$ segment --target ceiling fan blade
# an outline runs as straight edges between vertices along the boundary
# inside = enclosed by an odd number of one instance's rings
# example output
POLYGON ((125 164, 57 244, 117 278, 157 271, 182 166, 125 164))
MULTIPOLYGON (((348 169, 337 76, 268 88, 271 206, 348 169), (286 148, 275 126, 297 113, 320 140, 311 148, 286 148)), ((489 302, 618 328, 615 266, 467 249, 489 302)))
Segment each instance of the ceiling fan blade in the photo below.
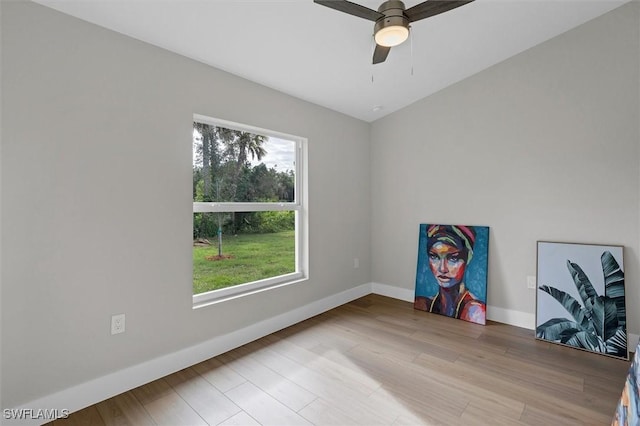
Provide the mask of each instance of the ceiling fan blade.
POLYGON ((373 56, 373 64, 376 64, 381 63, 385 61, 389 53, 391 48, 390 47, 382 46, 381 46, 377 44, 376 45, 373 56))
POLYGON ((343 0, 314 0, 315 3, 340 11, 352 15, 373 21, 376 21, 385 16, 379 12, 349 1, 343 0))
POLYGON ((423 19, 446 12, 474 1, 474 0, 429 0, 405 10, 405 14, 410 22, 414 22, 423 19))

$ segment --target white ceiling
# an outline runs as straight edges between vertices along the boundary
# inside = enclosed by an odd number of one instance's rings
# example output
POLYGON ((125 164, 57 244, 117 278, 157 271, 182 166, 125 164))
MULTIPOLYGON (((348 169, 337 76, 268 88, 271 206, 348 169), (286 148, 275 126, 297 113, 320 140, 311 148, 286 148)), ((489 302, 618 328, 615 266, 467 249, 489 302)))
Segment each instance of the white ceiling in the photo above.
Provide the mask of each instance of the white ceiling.
MULTIPOLYGON (((373 121, 615 8, 630 0, 478 0, 448 12, 412 24, 412 40, 392 49, 385 63, 371 65, 373 22, 333 10, 305 0, 36 0, 41 4, 202 62, 288 94, 366 121, 373 121)), ((376 10, 382 0, 356 0, 360 4, 376 10)), ((421 0, 406 0, 407 9, 421 0)))

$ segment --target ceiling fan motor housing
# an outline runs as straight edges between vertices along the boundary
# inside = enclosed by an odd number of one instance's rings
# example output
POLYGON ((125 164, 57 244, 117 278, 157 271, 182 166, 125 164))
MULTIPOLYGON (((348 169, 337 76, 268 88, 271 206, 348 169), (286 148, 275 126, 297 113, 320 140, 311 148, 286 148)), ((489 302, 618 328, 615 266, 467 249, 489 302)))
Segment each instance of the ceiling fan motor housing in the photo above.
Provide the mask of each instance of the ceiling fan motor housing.
POLYGON ((385 17, 376 21, 374 28, 374 34, 379 32, 381 29, 392 26, 401 26, 409 29, 409 19, 404 15, 405 6, 402 1, 394 0, 390 0, 385 2, 378 8, 378 12, 382 13, 385 17))

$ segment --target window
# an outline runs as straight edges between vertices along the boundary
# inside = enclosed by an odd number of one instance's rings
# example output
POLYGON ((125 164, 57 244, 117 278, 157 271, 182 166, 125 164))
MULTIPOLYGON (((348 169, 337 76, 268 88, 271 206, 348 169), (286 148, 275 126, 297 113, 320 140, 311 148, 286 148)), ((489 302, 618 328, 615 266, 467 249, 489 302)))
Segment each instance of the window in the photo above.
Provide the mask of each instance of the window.
POLYGON ((299 281, 307 277, 306 245, 307 236, 304 178, 304 163, 306 139, 198 115, 194 115, 193 134, 193 297, 194 308, 262 290, 299 281))

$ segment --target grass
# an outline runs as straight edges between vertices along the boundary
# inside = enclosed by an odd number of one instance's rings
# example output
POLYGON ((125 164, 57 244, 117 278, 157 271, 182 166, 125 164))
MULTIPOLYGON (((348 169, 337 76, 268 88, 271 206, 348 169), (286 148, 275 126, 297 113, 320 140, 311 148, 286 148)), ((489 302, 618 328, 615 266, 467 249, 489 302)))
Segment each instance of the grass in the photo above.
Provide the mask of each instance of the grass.
POLYGON ((243 234, 235 236, 223 236, 222 249, 222 255, 232 257, 227 259, 217 260, 207 260, 207 257, 218 256, 217 238, 209 239, 214 245, 207 247, 193 247, 193 293, 196 294, 285 274, 295 272, 295 230, 276 233, 266 234, 243 234))

